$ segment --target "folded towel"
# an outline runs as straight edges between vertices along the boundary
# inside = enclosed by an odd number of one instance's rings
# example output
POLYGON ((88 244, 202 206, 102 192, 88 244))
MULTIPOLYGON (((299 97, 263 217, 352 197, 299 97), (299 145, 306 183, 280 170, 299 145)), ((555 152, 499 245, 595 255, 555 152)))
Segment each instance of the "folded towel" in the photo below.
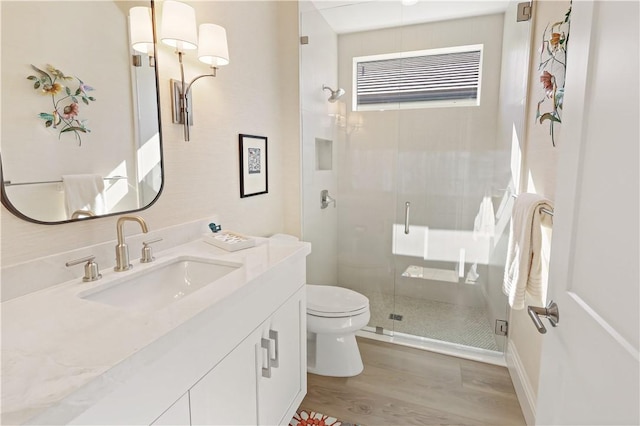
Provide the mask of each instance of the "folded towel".
POLYGON ((488 196, 485 196, 482 201, 478 212, 474 221, 473 236, 474 240, 481 236, 488 237, 494 236, 495 232, 495 216, 492 199, 488 196))
POLYGON ((79 174, 77 175, 66 175, 62 176, 65 199, 65 205, 67 217, 71 218, 74 212, 78 210, 89 210, 97 215, 106 213, 106 204, 104 194, 104 181, 102 176, 93 174, 79 174))
POLYGON ((525 294, 526 292, 539 303, 544 304, 542 298, 544 293, 542 272, 543 268, 542 261, 542 236, 541 225, 550 225, 551 217, 541 212, 541 208, 553 209, 551 202, 536 194, 523 193, 517 198, 513 208, 506 265, 503 286, 503 291, 509 298, 509 303, 512 308, 519 310, 524 308, 525 294))

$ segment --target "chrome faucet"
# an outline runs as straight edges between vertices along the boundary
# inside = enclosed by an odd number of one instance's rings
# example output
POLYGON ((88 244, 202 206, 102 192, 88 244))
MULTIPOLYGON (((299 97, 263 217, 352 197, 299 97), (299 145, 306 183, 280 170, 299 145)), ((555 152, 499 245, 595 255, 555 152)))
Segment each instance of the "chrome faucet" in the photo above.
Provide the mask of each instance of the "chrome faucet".
POLYGON ((146 223, 142 217, 136 216, 121 216, 117 222, 117 241, 118 243, 116 247, 116 265, 114 268, 115 271, 125 271, 131 268, 132 266, 129 262, 129 257, 128 248, 124 241, 123 226, 126 221, 133 221, 138 223, 141 227, 144 233, 148 233, 148 228, 146 223))

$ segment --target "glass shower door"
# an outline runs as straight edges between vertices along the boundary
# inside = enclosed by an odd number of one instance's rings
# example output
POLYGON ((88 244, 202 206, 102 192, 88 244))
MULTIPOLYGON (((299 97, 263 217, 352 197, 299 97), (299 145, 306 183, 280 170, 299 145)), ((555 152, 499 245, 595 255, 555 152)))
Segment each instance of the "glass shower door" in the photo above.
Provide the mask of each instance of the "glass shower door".
POLYGON ((398 147, 396 221, 393 227, 393 243, 391 249, 394 259, 394 309, 392 313, 394 334, 403 334, 495 351, 501 350, 495 336, 486 298, 488 282, 488 270, 494 222, 493 201, 490 195, 485 195, 491 186, 492 170, 491 153, 471 152, 471 130, 456 132, 443 140, 435 140, 419 133, 414 122, 457 120, 460 124, 462 118, 449 107, 445 112, 432 110, 403 112, 400 119, 400 130, 398 147), (448 149, 437 148, 443 144, 449 145, 448 149))
POLYGON ((425 59, 406 61, 401 65, 403 77, 410 80, 409 91, 421 78, 430 79, 426 88, 435 92, 434 100, 411 105, 401 103, 398 112, 396 199, 391 251, 394 265, 394 310, 391 314, 394 334, 417 336, 492 351, 503 351, 504 338, 495 334, 496 319, 506 319, 506 297, 501 294, 504 243, 496 232, 496 214, 509 181, 510 162, 500 135, 500 118, 502 50, 504 15, 495 14, 426 25, 402 27, 401 52, 423 51, 425 59), (475 65, 476 70, 457 82, 458 77, 475 65), (422 66, 421 72, 410 70, 422 66))

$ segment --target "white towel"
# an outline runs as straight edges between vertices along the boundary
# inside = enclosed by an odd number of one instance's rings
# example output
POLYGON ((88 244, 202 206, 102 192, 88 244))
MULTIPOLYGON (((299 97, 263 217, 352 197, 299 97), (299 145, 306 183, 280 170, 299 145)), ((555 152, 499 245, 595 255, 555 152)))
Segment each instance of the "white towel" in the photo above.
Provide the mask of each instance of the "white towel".
POLYGON ((519 195, 513 208, 506 265, 503 286, 503 291, 509 298, 509 304, 514 309, 519 310, 524 308, 525 294, 526 292, 538 302, 544 304, 542 298, 544 293, 542 272, 543 268, 541 251, 542 247, 542 235, 541 224, 550 225, 551 217, 541 212, 541 208, 553 209, 551 202, 536 194, 523 193, 519 195))
POLYGON ((93 174, 78 174, 76 175, 66 175, 62 176, 65 199, 65 205, 67 216, 69 219, 76 210, 89 210, 97 215, 106 213, 106 204, 104 194, 104 181, 102 176, 93 174))
POLYGON ((488 196, 485 196, 482 201, 478 212, 474 220, 473 237, 475 241, 479 236, 489 237, 495 236, 495 216, 492 199, 488 196))

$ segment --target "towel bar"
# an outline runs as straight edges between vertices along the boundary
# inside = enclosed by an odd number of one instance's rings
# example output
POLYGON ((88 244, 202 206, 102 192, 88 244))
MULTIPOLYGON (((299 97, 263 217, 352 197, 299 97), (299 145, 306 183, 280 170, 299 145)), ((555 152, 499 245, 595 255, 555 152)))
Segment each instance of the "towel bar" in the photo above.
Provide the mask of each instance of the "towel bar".
MULTIPOLYGON (((553 217, 554 216, 554 212, 544 207, 540 209, 541 212, 553 217)), ((515 198, 519 197, 515 194, 511 194, 511 197, 515 198)))
MULTIPOLYGON (((39 184, 62 183, 62 179, 59 180, 46 181, 32 182, 25 182, 15 183, 9 180, 10 181, 4 181, 4 185, 7 186, 31 185, 39 184)), ((115 176, 111 177, 107 177, 103 178, 104 180, 113 181, 111 180, 116 180, 127 179, 127 177, 125 176, 115 176)))

